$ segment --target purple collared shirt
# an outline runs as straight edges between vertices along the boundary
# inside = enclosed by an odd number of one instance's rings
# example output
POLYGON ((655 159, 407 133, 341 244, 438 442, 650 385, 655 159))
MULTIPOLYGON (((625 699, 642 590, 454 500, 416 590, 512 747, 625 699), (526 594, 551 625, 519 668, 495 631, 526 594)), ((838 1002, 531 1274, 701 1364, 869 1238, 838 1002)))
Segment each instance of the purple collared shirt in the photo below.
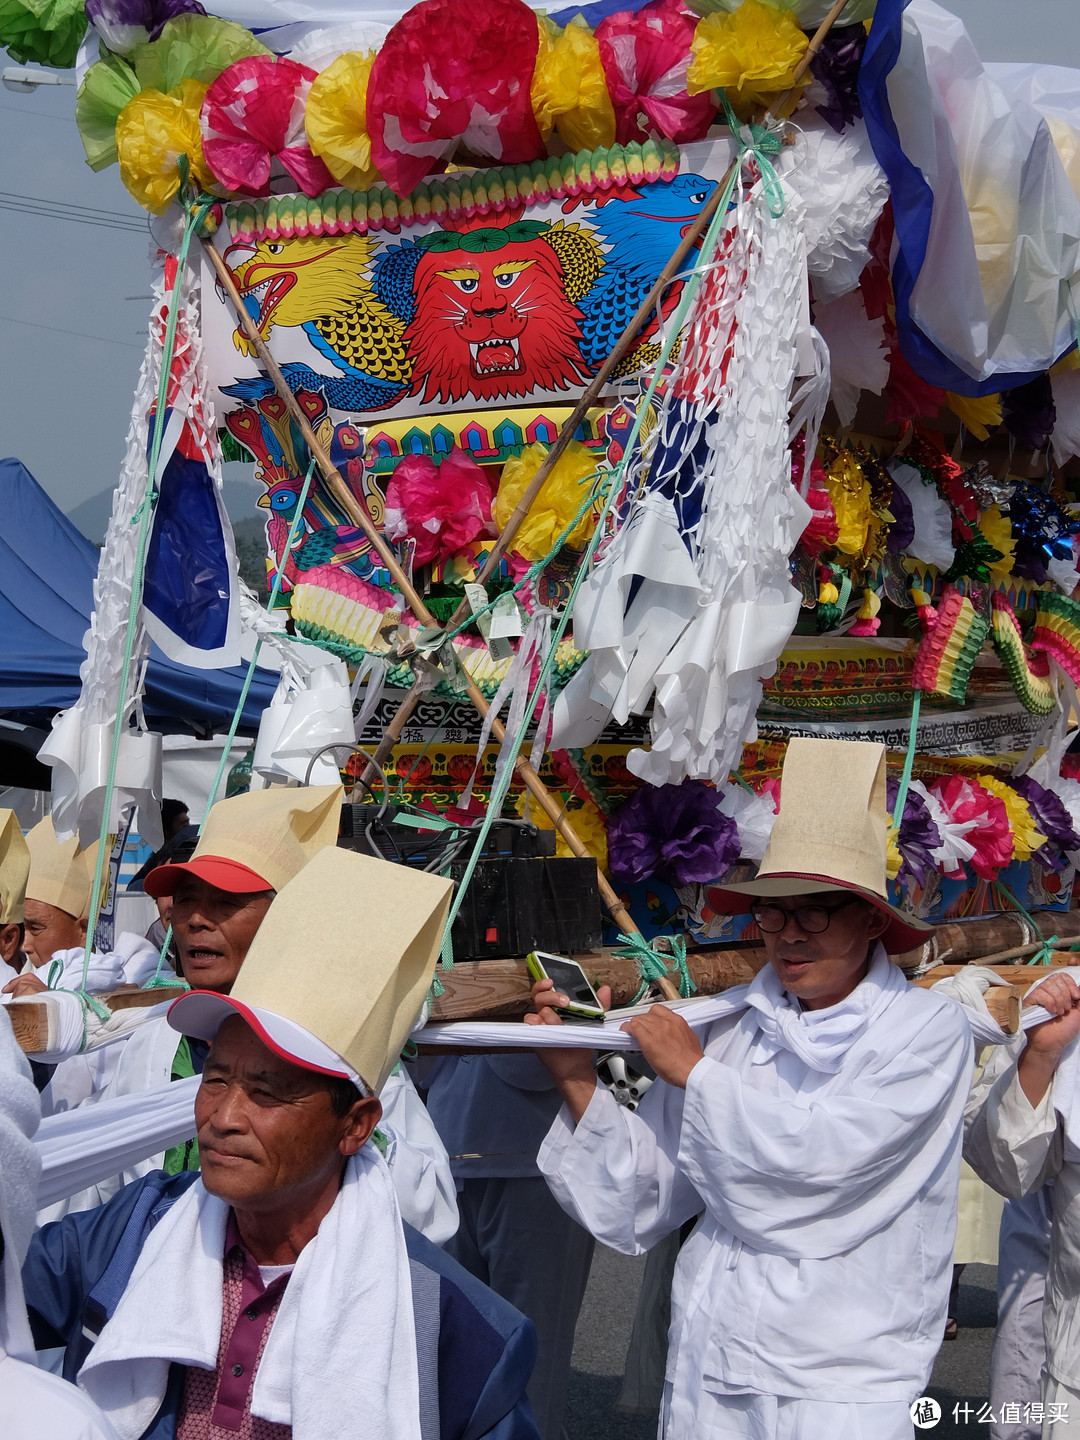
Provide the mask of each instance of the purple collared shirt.
POLYGON ((253 1416, 250 1407, 255 1375, 289 1275, 283 1275, 264 1286, 259 1268, 242 1243, 234 1214, 230 1211, 226 1233, 223 1266, 223 1310, 221 1336, 216 1367, 212 1372, 187 1366, 176 1440, 291 1440, 291 1428, 253 1416))

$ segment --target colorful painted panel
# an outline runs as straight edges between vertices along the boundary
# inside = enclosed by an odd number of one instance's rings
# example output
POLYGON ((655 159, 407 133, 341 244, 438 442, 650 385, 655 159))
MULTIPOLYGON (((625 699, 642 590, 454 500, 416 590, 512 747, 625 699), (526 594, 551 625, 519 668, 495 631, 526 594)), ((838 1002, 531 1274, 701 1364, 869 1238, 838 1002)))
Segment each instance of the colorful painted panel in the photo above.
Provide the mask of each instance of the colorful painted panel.
MULTIPOLYGON (((481 408, 572 402, 603 363, 727 166, 728 141, 684 147, 620 146, 621 166, 598 164, 592 152, 519 168, 535 173, 532 184, 509 185, 501 170, 454 176, 439 183, 443 204, 396 204, 393 224, 387 221, 388 192, 330 192, 316 202, 297 195, 231 206, 224 250, 247 306, 293 388, 324 397, 328 409, 367 423, 481 408)), ((203 290, 203 323, 209 370, 222 415, 261 398, 272 388, 207 270, 203 290)), ((658 317, 653 316, 617 373, 630 374, 655 357, 658 317)), ((681 286, 676 282, 663 298, 664 315, 678 303, 681 286)))

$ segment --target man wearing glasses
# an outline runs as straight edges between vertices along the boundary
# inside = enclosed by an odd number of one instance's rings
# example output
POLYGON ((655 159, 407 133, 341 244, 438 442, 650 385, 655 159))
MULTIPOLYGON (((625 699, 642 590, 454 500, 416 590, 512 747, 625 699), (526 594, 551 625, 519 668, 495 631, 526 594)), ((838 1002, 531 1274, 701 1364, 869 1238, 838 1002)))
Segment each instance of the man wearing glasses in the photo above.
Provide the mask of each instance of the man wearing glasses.
MULTIPOLYGON (((943 1329, 952 1269, 963 1110, 971 1074, 972 1048, 967 1022, 954 1002, 909 985, 888 956, 922 943, 928 927, 893 908, 887 899, 884 749, 879 745, 792 739, 784 764, 781 811, 757 880, 729 889, 731 911, 753 910, 769 963, 750 985, 727 993, 731 1011, 699 1032, 662 1005, 625 1024, 659 1077, 633 1114, 598 1084, 586 1051, 542 1049, 565 1103, 539 1154, 539 1166, 560 1203, 600 1240, 625 1253, 640 1253, 697 1216, 676 1267, 661 1436, 672 1440, 912 1440, 911 1408, 923 1393, 943 1329)), ((533 1023, 561 1024, 550 982, 537 982, 533 1023)))

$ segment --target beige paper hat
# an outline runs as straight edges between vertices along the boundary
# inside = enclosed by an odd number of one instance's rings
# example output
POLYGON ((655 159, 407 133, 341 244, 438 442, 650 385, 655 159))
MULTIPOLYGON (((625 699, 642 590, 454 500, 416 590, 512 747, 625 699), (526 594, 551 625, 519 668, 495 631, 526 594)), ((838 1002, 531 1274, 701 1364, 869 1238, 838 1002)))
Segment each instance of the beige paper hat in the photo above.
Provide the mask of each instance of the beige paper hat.
POLYGON ((302 788, 278 787, 241 794, 218 802, 210 810, 194 853, 186 863, 158 867, 146 876, 143 889, 154 898, 170 895, 183 874, 191 874, 220 889, 236 893, 283 889, 317 853, 336 843, 344 794, 341 784, 302 788))
POLYGON ((175 1001, 168 1014, 170 1025, 185 1034, 211 1041, 228 1015, 239 1012, 270 1048, 295 1063, 323 1073, 359 1076, 379 1093, 419 1016, 432 979, 454 885, 447 879, 342 849, 324 849, 275 898, 257 932, 229 996, 195 990, 175 1001))
POLYGON ((15 813, 10 809, 0 809, 0 925, 22 923, 24 918, 23 904, 30 867, 30 852, 15 813))
POLYGON ((47 816, 27 833, 26 842, 30 856, 30 868, 26 888, 26 898, 56 907, 77 919, 85 918, 89 912, 92 885, 99 841, 85 850, 80 849, 76 835, 61 843, 57 838, 51 816, 47 816))
POLYGON ((890 924, 881 938, 887 949, 895 954, 922 944, 934 927, 890 905, 886 891, 887 829, 885 746, 881 744, 794 737, 789 741, 782 772, 780 809, 756 880, 723 887, 719 895, 732 898, 722 907, 730 913, 746 907, 745 897, 781 897, 842 889, 858 893, 888 915, 890 924))

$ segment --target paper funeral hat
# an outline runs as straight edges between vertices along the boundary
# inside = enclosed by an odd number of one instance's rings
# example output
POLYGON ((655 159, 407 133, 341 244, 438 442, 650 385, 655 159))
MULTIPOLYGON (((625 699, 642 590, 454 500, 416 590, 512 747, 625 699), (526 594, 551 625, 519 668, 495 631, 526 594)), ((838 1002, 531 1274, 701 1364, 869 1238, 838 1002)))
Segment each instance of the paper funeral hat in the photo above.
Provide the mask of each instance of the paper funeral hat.
POLYGON ((880 938, 888 950, 895 954, 922 945, 934 927, 892 906, 888 901, 886 877, 887 828, 885 750, 883 744, 793 737, 789 742, 782 773, 780 809, 756 880, 722 887, 718 895, 728 914, 747 907, 745 897, 782 897, 842 889, 858 893, 888 915, 890 925, 880 938))
POLYGON ((30 858, 29 875, 26 886, 26 898, 53 906, 78 919, 88 916, 98 842, 85 850, 80 849, 76 835, 63 842, 57 840, 51 816, 46 816, 25 836, 30 858))
POLYGON ((12 809, 0 809, 0 925, 23 922, 24 916, 23 903, 30 866, 30 853, 17 818, 12 809))
POLYGON ((241 1014, 271 1049, 297 1064, 325 1073, 359 1076, 377 1092, 381 1090, 419 1016, 432 979, 454 882, 400 865, 335 848, 323 850, 276 896, 255 936, 230 996, 195 990, 175 1001, 168 1014, 170 1026, 188 1035, 212 1041, 225 1017, 241 1014))
POLYGON ((277 787, 249 792, 219 801, 209 812, 193 855, 185 863, 160 866, 145 877, 144 890, 155 898, 171 894, 183 874, 191 874, 222 890, 238 893, 283 889, 317 853, 336 842, 344 793, 341 784, 303 788, 277 787))

